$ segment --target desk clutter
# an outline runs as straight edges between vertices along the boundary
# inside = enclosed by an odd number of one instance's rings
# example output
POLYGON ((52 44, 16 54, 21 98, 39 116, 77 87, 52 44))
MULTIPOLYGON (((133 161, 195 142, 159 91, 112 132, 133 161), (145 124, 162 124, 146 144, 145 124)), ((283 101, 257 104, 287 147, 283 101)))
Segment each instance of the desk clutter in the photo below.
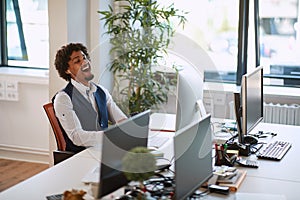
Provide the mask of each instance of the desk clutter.
POLYGON ((239 154, 240 153, 238 149, 228 149, 228 145, 226 144, 215 144, 215 150, 216 154, 215 161, 215 166, 228 166, 233 167, 231 166, 238 165, 243 167, 258 168, 259 166, 259 161, 255 160, 252 158, 240 157, 239 154))
POLYGON ((230 191, 236 192, 242 183, 246 176, 246 173, 248 173, 244 170, 238 169, 234 167, 222 166, 216 166, 214 169, 214 173, 213 171, 214 176, 217 176, 217 178, 215 182, 215 184, 220 186, 224 186, 228 187, 230 191))

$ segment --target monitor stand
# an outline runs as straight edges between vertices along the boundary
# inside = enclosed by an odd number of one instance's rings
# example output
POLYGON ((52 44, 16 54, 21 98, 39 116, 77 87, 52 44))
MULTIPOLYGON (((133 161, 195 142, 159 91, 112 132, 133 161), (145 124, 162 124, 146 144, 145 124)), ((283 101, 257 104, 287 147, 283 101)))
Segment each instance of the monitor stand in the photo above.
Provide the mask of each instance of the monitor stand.
POLYGON ((257 143, 258 141, 254 138, 250 136, 243 133, 241 119, 241 111, 242 109, 240 101, 240 94, 239 92, 235 92, 234 95, 234 107, 236 120, 238 135, 238 141, 230 145, 230 149, 238 150, 239 151, 239 155, 244 156, 248 156, 251 154, 251 150, 252 143, 257 143))

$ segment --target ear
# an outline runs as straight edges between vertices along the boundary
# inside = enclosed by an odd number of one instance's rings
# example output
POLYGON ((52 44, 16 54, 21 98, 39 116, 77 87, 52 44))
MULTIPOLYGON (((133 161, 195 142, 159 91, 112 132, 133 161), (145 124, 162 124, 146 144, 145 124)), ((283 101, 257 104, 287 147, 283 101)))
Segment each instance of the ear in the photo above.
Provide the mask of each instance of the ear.
POLYGON ((64 72, 67 74, 71 74, 71 71, 69 69, 64 72))

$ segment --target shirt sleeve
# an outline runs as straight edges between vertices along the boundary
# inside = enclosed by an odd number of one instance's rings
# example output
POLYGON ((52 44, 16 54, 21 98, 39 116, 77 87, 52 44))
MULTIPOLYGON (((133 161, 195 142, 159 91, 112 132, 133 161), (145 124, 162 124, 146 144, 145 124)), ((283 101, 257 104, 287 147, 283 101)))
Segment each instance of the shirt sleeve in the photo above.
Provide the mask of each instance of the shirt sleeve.
POLYGON ((65 92, 62 91, 58 93, 57 94, 54 100, 54 108, 56 116, 68 136, 75 145, 88 147, 97 145, 102 144, 102 141, 103 131, 87 131, 83 130, 80 122, 73 108, 73 105, 70 98, 65 92))
POLYGON ((107 107, 108 111, 109 119, 112 123, 116 123, 121 121, 127 119, 127 117, 122 111, 116 104, 108 90, 102 87, 101 87, 105 93, 106 95, 107 107))

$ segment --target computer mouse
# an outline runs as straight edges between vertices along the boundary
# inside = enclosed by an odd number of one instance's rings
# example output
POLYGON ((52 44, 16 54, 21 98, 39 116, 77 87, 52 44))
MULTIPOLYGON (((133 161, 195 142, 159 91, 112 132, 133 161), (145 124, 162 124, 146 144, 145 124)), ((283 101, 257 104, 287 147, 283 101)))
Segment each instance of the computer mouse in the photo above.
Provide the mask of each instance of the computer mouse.
POLYGON ((258 143, 258 139, 254 138, 256 137, 251 136, 247 135, 249 136, 245 136, 243 141, 244 141, 245 144, 252 144, 250 145, 254 144, 257 144, 258 143))

